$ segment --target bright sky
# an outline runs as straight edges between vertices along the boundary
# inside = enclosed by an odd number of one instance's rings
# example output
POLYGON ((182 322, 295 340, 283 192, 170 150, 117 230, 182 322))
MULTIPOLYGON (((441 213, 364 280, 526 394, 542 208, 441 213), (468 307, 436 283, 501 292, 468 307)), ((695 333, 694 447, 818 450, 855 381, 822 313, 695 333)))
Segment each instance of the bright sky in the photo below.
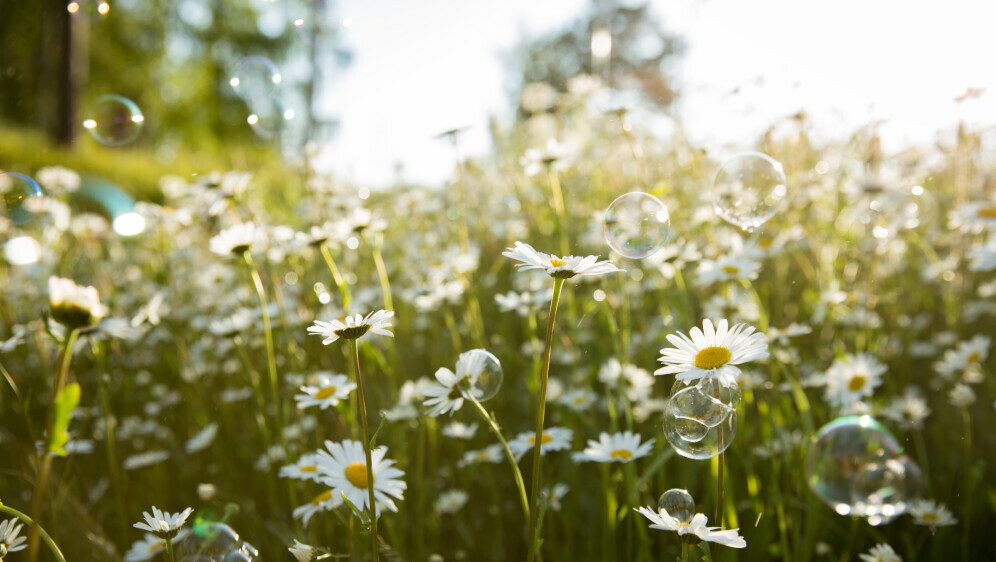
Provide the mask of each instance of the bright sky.
MULTIPOLYGON (((675 110, 695 142, 749 148, 753 139, 779 118, 804 109, 814 117, 819 133, 839 137, 870 121, 884 120, 881 129, 887 148, 932 141, 936 131, 963 120, 988 126, 996 125, 996 68, 988 58, 996 51, 996 35, 989 29, 996 18, 996 4, 990 2, 914 0, 838 0, 832 3, 791 0, 653 0, 653 5, 667 29, 684 37, 687 53, 671 67, 682 96, 675 110), (969 88, 986 88, 980 98, 953 102, 969 88)), ((403 179, 437 185, 450 176, 454 159, 449 145, 432 137, 449 128, 472 126, 461 145, 464 153, 479 154, 488 151, 487 117, 511 118, 507 89, 512 80, 503 59, 523 37, 559 29, 587 9, 588 0, 343 0, 341 13, 352 21, 347 41, 356 55, 352 66, 340 76, 324 101, 341 120, 340 134, 327 151, 327 166, 344 179, 373 187, 387 186, 396 178, 395 163, 403 164, 403 179)))

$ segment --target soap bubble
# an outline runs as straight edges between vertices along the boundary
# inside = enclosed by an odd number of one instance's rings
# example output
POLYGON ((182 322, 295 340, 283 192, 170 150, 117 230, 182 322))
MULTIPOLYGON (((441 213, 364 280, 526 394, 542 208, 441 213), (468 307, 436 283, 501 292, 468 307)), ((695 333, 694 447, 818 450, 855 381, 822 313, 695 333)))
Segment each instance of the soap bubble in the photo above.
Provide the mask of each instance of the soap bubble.
POLYGON ((83 122, 83 126, 94 140, 107 146, 122 146, 130 143, 137 137, 144 123, 144 117, 138 106, 130 99, 117 95, 104 95, 96 99, 90 107, 83 122))
POLYGON ((708 427, 713 427, 721 422, 729 413, 737 408, 741 400, 741 392, 737 384, 722 384, 717 377, 706 377, 693 384, 688 384, 682 381, 675 381, 672 387, 671 395, 673 399, 677 399, 676 407, 689 417, 697 420, 708 427))
POLYGON ((258 550, 247 542, 241 540, 237 532, 225 523, 212 521, 209 513, 205 515, 199 514, 193 526, 194 533, 182 542, 177 549, 177 560, 185 562, 217 562, 254 561, 258 556, 258 550))
POLYGON ((483 349, 474 349, 461 354, 458 360, 457 368, 458 372, 469 372, 472 376, 461 385, 461 393, 468 398, 472 394, 478 401, 482 402, 493 398, 498 392, 503 382, 503 371, 499 360, 491 353, 483 349))
POLYGON ((665 406, 663 428, 665 436, 677 453, 688 458, 701 460, 715 457, 727 449, 735 438, 738 425, 736 411, 726 405, 714 400, 710 402, 704 400, 701 389, 693 385, 683 389, 669 398, 665 406))
POLYGON ((689 523, 695 514, 696 507, 694 500, 687 490, 681 489, 669 489, 660 496, 658 504, 658 512, 666 510, 667 514, 684 524, 689 523))
POLYGON ((614 200, 606 210, 603 221, 603 228, 606 241, 613 250, 622 256, 633 259, 640 259, 648 257, 658 251, 668 238, 670 223, 668 208, 652 194, 641 192, 632 192, 623 195, 614 200))
POLYGON ((806 479, 812 491, 825 503, 842 515, 870 516, 870 523, 874 517, 880 523, 891 513, 897 515, 905 509, 905 502, 919 487, 919 467, 902 455, 902 448, 888 429, 868 415, 838 417, 820 429, 807 453, 805 468, 806 479))
POLYGON ((873 526, 889 522, 906 511, 908 502, 919 495, 922 479, 919 467, 906 454, 899 457, 867 464, 858 471, 851 488, 851 514, 866 517, 869 523, 873 526))
POLYGON ((268 58, 261 56, 249 56, 240 60, 232 77, 229 81, 235 92, 246 101, 270 97, 277 92, 279 85, 282 81, 282 77, 276 65, 268 58))
POLYGON ((786 178, 781 164, 765 154, 750 152, 732 157, 721 165, 714 176, 712 199, 714 212, 725 221, 746 231, 752 231, 774 216, 780 201, 786 194, 786 178))
POLYGON ((273 138, 281 132, 289 121, 293 119, 295 115, 294 111, 285 107, 280 98, 258 97, 249 102, 250 114, 247 118, 247 122, 258 136, 268 139, 273 138))
POLYGON ((30 203, 33 199, 42 197, 43 193, 40 187, 31 177, 15 172, 0 173, 0 192, 3 196, 3 202, 0 216, 5 218, 15 225, 23 225, 34 219, 35 213, 30 203))

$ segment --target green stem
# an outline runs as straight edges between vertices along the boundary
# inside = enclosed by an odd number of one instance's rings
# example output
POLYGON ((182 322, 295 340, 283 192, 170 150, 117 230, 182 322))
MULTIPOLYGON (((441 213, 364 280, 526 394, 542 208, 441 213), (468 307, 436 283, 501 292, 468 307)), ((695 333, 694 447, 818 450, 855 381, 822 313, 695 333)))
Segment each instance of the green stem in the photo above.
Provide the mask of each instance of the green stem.
MULTIPOLYGON (((243 256, 250 271, 261 309, 267 358, 267 365, 273 402, 277 409, 278 417, 282 425, 286 425, 285 411, 280 400, 275 359, 274 343, 271 322, 268 310, 268 304, 264 287, 259 273, 249 251, 244 251, 243 256)), ((282 432, 278 432, 286 451, 287 447, 282 432)))
POLYGON ((540 486, 540 462, 547 387, 550 368, 550 360, 553 341, 553 333, 560 296, 565 279, 561 278, 554 278, 554 289, 548 315, 546 340, 543 359, 543 368, 540 380, 540 390, 534 443, 530 508, 529 512, 530 516, 528 543, 528 561, 532 562, 535 558, 538 550, 537 543, 539 532, 537 528, 538 502, 540 486))
POLYGON ((19 518, 27 524, 33 529, 37 529, 39 536, 46 544, 52 552, 56 559, 62 562, 66 561, 61 551, 49 534, 39 525, 35 524, 34 520, 23 513, 15 509, 0 503, 0 513, 4 513, 19 518))
POLYGON ((488 424, 500 442, 506 454, 506 456, 512 468, 525 517, 528 521, 530 518, 530 509, 523 478, 515 458, 502 434, 500 429, 493 417, 489 415, 483 406, 472 393, 467 393, 467 399, 473 403, 478 411, 488 424))
POLYGON ((557 172, 550 166, 548 170, 549 181, 553 195, 556 213, 562 255, 567 255, 568 251, 568 245, 566 229, 566 215, 565 204, 561 186, 557 172))
POLYGON ((687 540, 682 539, 682 551, 681 558, 682 562, 688 562, 689 548, 689 544, 687 540))
POLYGON ((373 257, 377 271, 383 295, 384 302, 386 310, 394 310, 393 301, 390 285, 385 263, 382 256, 381 247, 383 242, 381 235, 377 235, 374 245, 373 252, 373 257))
POLYGON ((320 252, 333 278, 334 283, 337 285, 343 299, 343 311, 349 312, 350 296, 348 285, 345 281, 340 272, 327 245, 323 243, 320 246, 320 252))
POLYGON ((367 418, 364 389, 360 368, 357 339, 351 339, 351 347, 357 382, 358 396, 361 422, 363 434, 363 446, 365 455, 367 479, 367 485, 371 526, 371 548, 374 562, 379 562, 377 519, 375 499, 371 449, 367 418))
MULTIPOLYGON (((723 524, 724 506, 724 458, 725 454, 721 452, 718 458, 718 467, 717 490, 718 499, 717 500, 717 510, 716 521, 721 528, 723 524)), ((723 441, 722 432, 723 434, 722 424, 719 428, 720 441, 721 445, 723 441)))
POLYGON ((165 548, 167 557, 170 562, 175 562, 174 552, 171 538, 168 537, 164 539, 165 541, 165 548))

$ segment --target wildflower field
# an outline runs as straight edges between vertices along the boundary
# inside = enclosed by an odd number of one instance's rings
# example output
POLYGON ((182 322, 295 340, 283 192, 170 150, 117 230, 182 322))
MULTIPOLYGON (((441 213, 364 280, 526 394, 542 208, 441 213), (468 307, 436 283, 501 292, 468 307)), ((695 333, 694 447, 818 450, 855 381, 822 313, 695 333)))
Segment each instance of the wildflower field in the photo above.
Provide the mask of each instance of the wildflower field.
MULTIPOLYGON (((492 126, 493 154, 459 159, 443 189, 408 185, 373 191, 314 172, 306 158, 282 165, 279 189, 249 163, 237 170, 145 177, 152 190, 120 185, 138 200, 125 214, 114 210, 93 176, 59 165, 33 166, 1 159, 0 286, 0 560, 216 560, 611 561, 708 560, 863 561, 996 560, 990 531, 996 523, 996 384, 992 346, 996 323, 996 154, 992 133, 963 126, 931 147, 884 154, 873 124, 836 140, 817 136, 803 113, 777 123, 753 145, 720 156, 687 142, 678 123, 666 136, 652 132, 648 110, 606 106, 607 85, 583 74, 562 93, 534 83, 540 99, 514 121, 492 126), (723 177, 740 158, 770 175, 723 177)), ((441 137, 459 146, 461 130, 441 137)))

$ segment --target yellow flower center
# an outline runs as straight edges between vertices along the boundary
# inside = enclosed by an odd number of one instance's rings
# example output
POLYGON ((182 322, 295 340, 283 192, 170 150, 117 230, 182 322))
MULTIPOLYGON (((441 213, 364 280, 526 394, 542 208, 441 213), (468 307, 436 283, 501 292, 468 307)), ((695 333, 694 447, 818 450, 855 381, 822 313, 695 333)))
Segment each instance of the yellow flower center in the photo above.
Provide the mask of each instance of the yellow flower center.
POLYGON ((482 450, 477 452, 474 456, 475 460, 482 461, 490 460, 491 456, 489 452, 485 450, 482 450))
POLYGON ((337 389, 335 386, 327 386, 322 388, 317 392, 315 393, 314 398, 320 400, 325 399, 335 394, 337 389))
POLYGON ((301 472, 308 473, 313 473, 317 471, 317 466, 303 466, 299 468, 300 473, 301 472))
POLYGON ((722 268, 727 274, 732 275, 739 273, 739 268, 738 268, 734 266, 728 266, 723 266, 722 268))
POLYGON ((366 489, 369 484, 366 466, 361 463, 354 463, 345 468, 345 475, 348 481, 358 488, 366 489))
POLYGON ((921 520, 927 523, 935 523, 939 520, 937 514, 932 512, 931 512, 921 514, 921 520))
POLYGON ((696 355, 694 359, 694 363, 697 368, 706 370, 719 368, 727 363, 731 360, 731 356, 730 352, 727 348, 719 346, 711 346, 702 349, 696 355))
POLYGON ((551 258, 550 261, 554 268, 559 267, 567 263, 566 260, 559 259, 555 258, 551 258))
POLYGON ((165 548, 165 540, 161 540, 149 544, 148 552, 152 554, 156 554, 165 548))
POLYGON ((610 458, 617 460, 624 461, 629 459, 633 456, 632 452, 626 449, 618 449, 611 452, 610 458))
POLYGON ((855 374, 850 380, 848 384, 848 389, 853 392, 856 392, 864 388, 866 383, 867 379, 864 375, 860 374, 855 374))
MULTIPOLYGON (((546 444, 553 440, 553 437, 547 433, 542 434, 541 443, 546 444)), ((529 437, 528 442, 535 445, 535 434, 529 437)))
POLYGON ((323 502, 330 500, 332 497, 332 491, 333 490, 329 489, 315 497, 311 502, 313 505, 317 505, 323 502))
POLYGON ((996 206, 990 206, 984 207, 979 209, 977 215, 982 218, 996 219, 996 206))
POLYGON ((978 362, 981 358, 981 354, 978 352, 973 352, 967 359, 968 364, 969 363, 974 363, 978 362))

